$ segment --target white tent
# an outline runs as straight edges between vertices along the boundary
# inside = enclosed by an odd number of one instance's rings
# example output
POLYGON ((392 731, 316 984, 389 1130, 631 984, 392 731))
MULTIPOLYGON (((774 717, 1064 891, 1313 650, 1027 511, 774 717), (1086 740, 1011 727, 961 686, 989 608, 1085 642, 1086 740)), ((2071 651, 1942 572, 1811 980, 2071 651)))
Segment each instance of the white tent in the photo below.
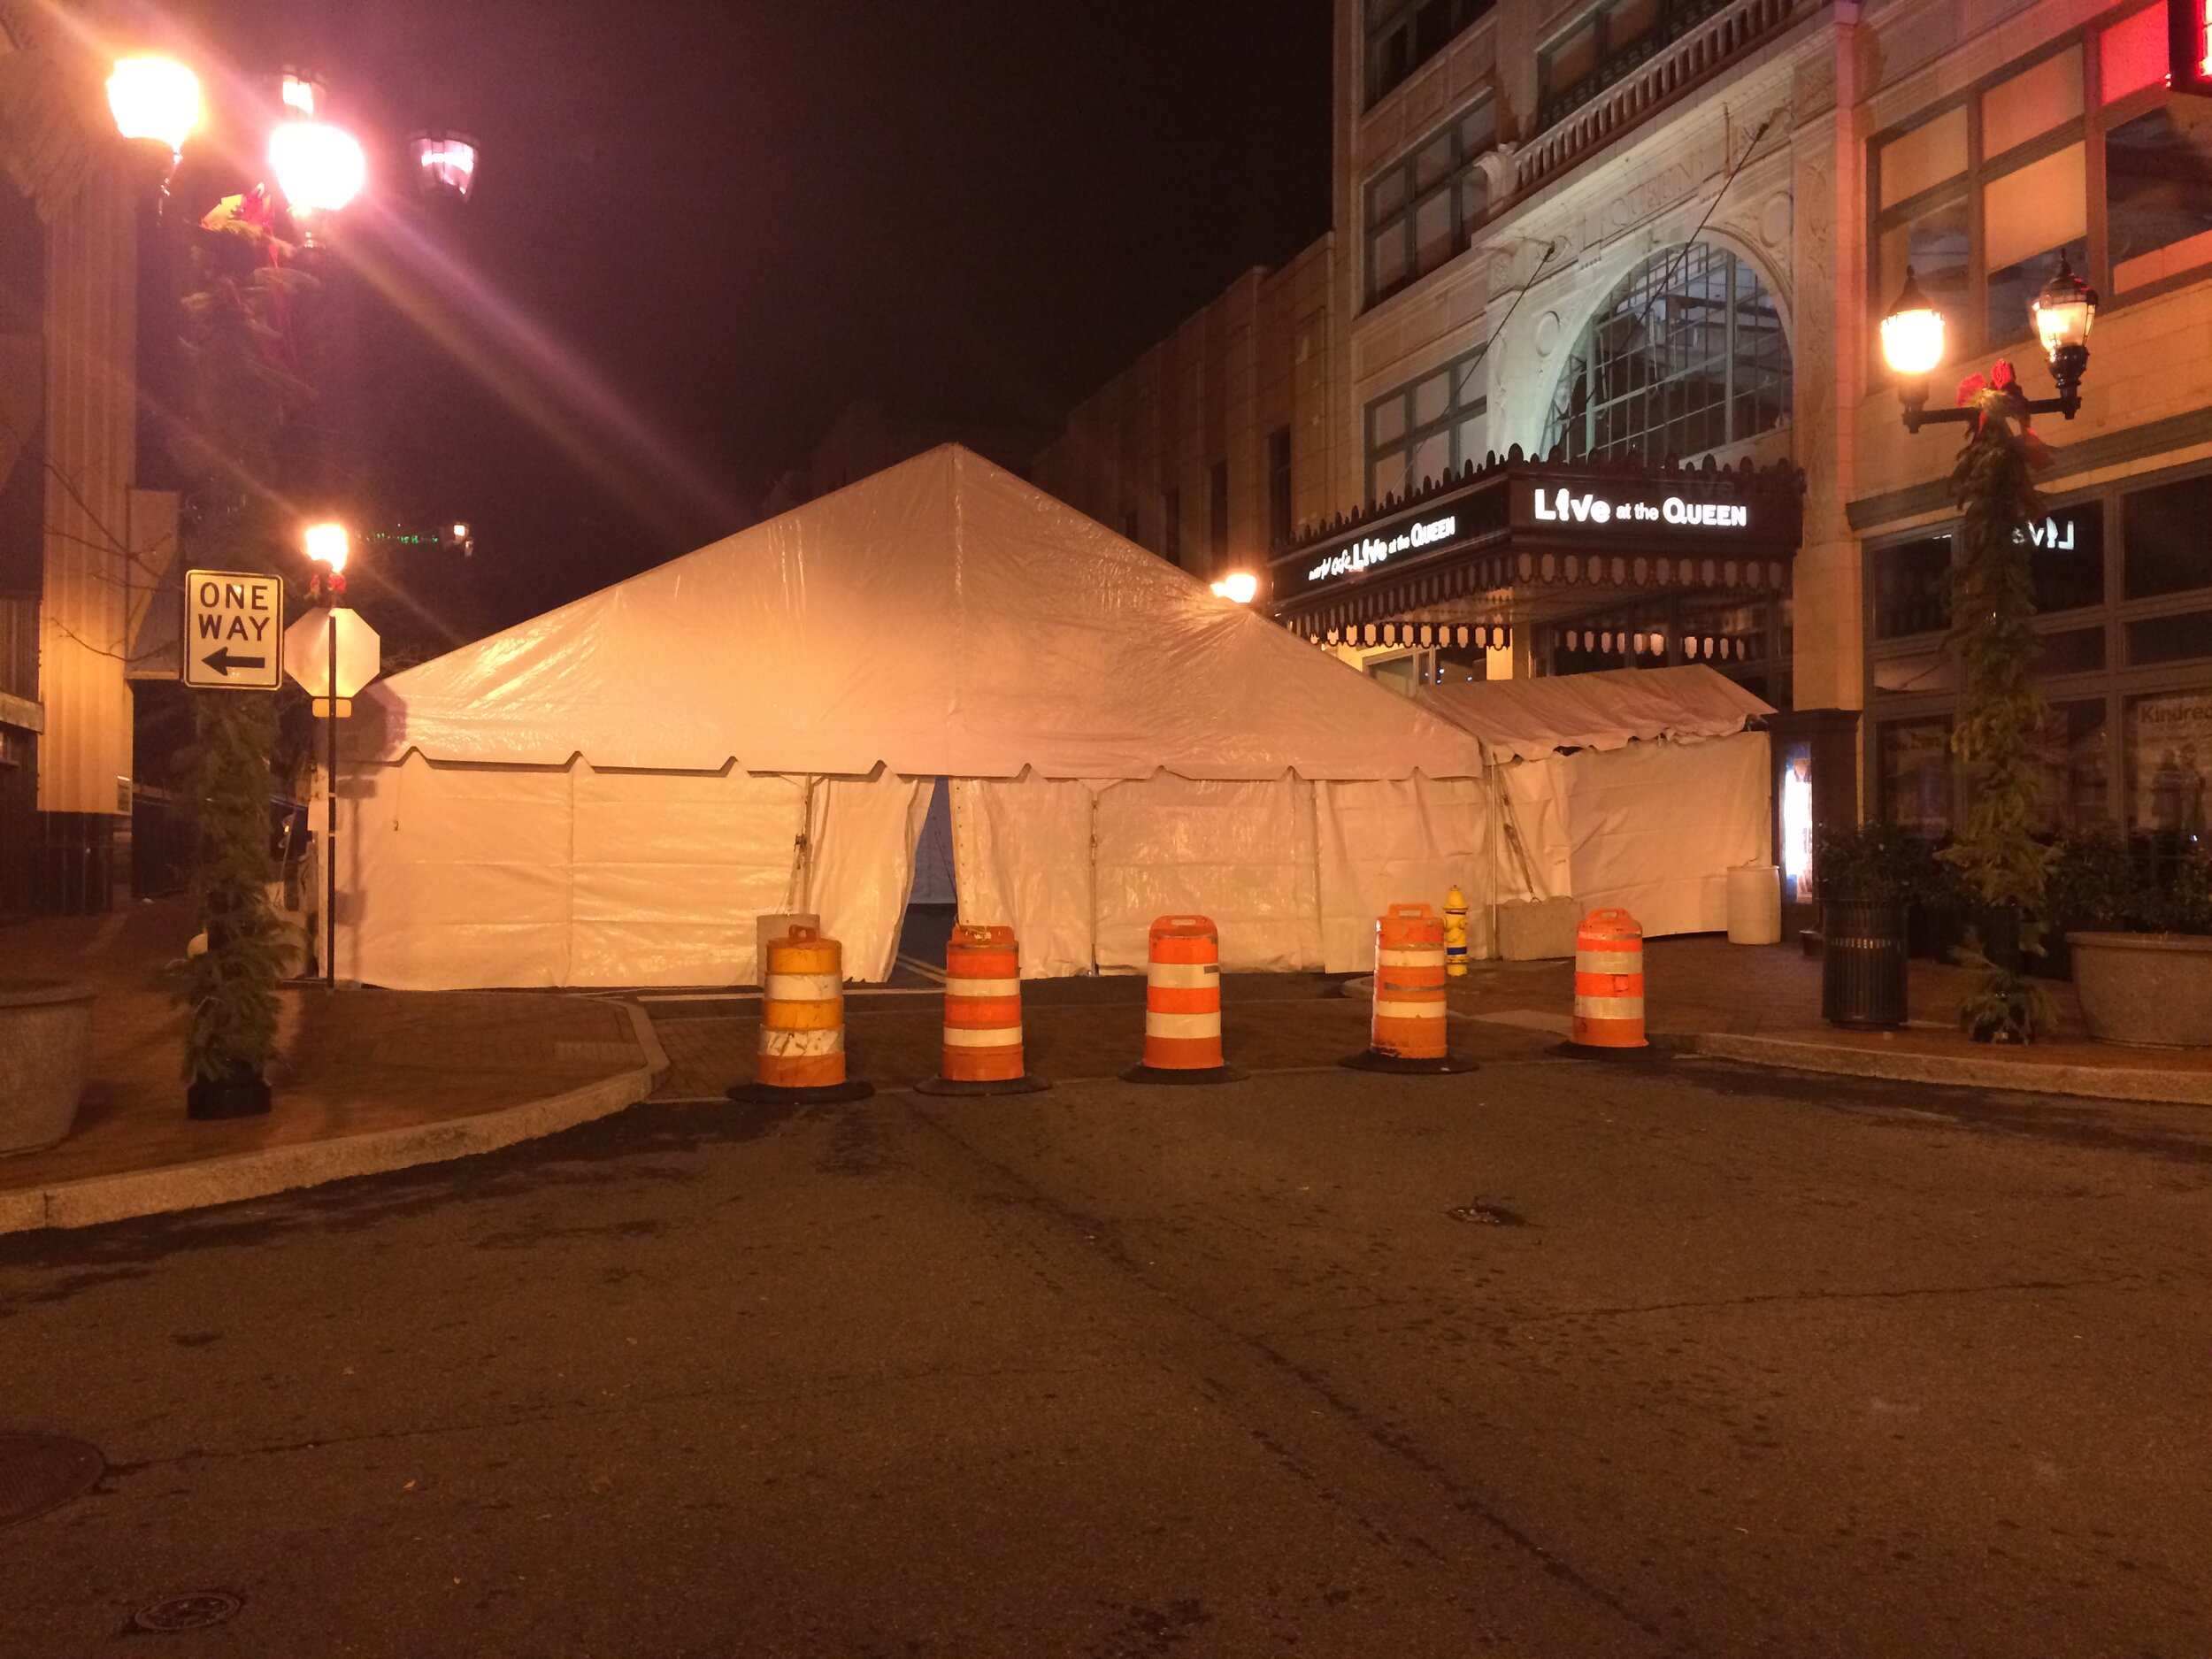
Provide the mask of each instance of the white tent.
POLYGON ((1372 919, 1387 902, 1483 880, 1491 816, 1478 742, 987 461, 950 445, 382 683, 341 786, 339 972, 397 987, 751 983, 757 913, 811 909, 844 944, 849 978, 888 974, 933 780, 950 780, 954 861, 964 918, 1015 926, 1033 975, 1141 966, 1154 916, 1199 910, 1218 922, 1228 967, 1353 969, 1371 959, 1372 919))
POLYGON ((1615 906, 1630 910, 1647 935, 1719 930, 1726 926, 1725 872, 1733 866, 1771 862, 1770 772, 1767 735, 1746 725, 1773 708, 1709 667, 1701 664, 1433 687, 1421 691, 1418 702, 1478 739, 1490 754, 1500 819, 1494 890, 1502 900, 1572 898, 1580 908, 1615 906))

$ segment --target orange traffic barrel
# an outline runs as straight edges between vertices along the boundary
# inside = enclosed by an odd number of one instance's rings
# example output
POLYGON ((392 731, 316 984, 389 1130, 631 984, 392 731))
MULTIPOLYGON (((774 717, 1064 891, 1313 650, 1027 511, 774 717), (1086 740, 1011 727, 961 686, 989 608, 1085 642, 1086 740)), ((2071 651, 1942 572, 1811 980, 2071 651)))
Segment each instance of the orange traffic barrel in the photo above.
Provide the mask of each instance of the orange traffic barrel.
POLYGON ((1446 922, 1425 902, 1395 904, 1377 922, 1370 1048, 1344 1064, 1363 1069, 1435 1074, 1469 1069, 1452 1062, 1448 1055, 1447 965, 1446 922))
POLYGON ((1587 914, 1578 930, 1571 1040, 1562 1047, 1569 1052, 1600 1056, 1637 1055, 1648 1049, 1645 1033, 1643 935, 1640 926, 1625 910, 1602 907, 1587 914))
POLYGON ((1150 926, 1143 1064, 1123 1074, 1128 1080, 1161 1083, 1210 1083, 1236 1080, 1245 1074, 1224 1064, 1221 1032, 1220 973, 1217 930, 1212 921, 1200 915, 1160 917, 1150 926))
POLYGON ((784 935, 768 943, 757 1051, 756 1081, 729 1089, 729 1098, 742 1102, 779 1103, 803 1101, 856 1100, 872 1094, 872 1086, 847 1079, 841 944, 803 924, 794 924, 784 935))
POLYGON ((956 926, 948 944, 941 1074, 917 1086, 921 1093, 943 1095, 983 1095, 1041 1090, 1049 1085, 1025 1074, 1018 943, 1011 927, 962 924, 956 926))

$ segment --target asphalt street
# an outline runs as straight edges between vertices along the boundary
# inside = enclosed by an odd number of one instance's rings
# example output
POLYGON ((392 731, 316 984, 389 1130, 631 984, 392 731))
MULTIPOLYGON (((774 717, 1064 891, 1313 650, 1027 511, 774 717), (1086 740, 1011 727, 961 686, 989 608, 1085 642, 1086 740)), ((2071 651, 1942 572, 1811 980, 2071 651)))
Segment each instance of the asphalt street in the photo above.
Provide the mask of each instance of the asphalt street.
POLYGON ((0 1532, 0 1652, 9 1655, 2203 1655, 2212 1644, 2212 1115, 1794 1077, 1681 1060, 1641 1071, 1542 1058, 1438 1080, 1300 1071, 1206 1090, 1087 1084, 994 1102, 887 1095, 832 1109, 654 1106, 511 1152, 184 1217, 0 1240, 0 1427, 81 1437, 111 1465, 94 1492, 0 1532), (206 1589, 240 1598, 225 1623, 181 1634, 130 1634, 134 1609, 206 1589))

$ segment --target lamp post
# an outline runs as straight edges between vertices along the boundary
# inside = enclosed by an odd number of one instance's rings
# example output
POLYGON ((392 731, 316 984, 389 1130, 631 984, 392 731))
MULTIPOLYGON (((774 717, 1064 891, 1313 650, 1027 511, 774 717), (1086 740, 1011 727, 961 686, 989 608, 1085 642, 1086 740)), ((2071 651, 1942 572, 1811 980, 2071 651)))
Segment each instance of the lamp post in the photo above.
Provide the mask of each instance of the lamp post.
POLYGON ((324 839, 323 958, 326 987, 334 988, 335 821, 338 710, 337 677, 338 652, 338 611, 345 593, 344 568, 349 553, 350 535, 346 526, 333 520, 307 526, 303 534, 303 549, 316 569, 309 586, 309 603, 326 606, 324 688, 326 746, 326 828, 324 839))
POLYGON ((110 111, 122 138, 147 146, 150 152, 162 157, 159 172, 163 198, 184 144, 201 119, 201 94, 198 78, 190 69, 170 59, 156 57, 134 57, 116 60, 105 84, 110 111))
POLYGON ((2098 296, 2078 280, 2062 253, 2056 271, 2028 307, 2057 392, 2052 398, 2029 399, 2003 360, 1961 382, 1955 408, 1927 411, 1928 379, 1944 357, 1944 318, 1908 270, 1903 290, 1880 326, 1885 357, 1895 373, 1908 432, 1932 423, 1965 423, 1968 430, 1951 477, 1959 508, 1944 650, 1957 664, 1958 708, 1950 741, 1967 787, 1953 845, 1940 855, 1958 871, 1983 906, 1986 936, 1978 926, 1962 961, 1970 970, 1960 1010, 1962 1024, 1978 1041, 2031 1041, 2053 1023, 2047 995, 2021 976, 2019 950, 2039 954, 2051 853, 2032 833, 2041 783, 2034 752, 2048 711, 2034 672, 2039 646, 2026 527, 2041 511, 2032 473, 2048 463, 2048 451, 2028 428, 2032 415, 2053 412, 2070 421, 2078 411, 2098 296))
MULTIPOLYGON (((2079 281, 2062 252, 2055 273, 2030 303, 2030 315, 2050 368, 2057 396, 2030 400, 2015 387, 2007 401, 2008 413, 2024 416, 2054 412, 2070 421, 2080 409, 2079 388, 2088 363, 2087 342, 2098 309, 2098 295, 2079 281)), ((1916 434, 1923 425, 1979 420, 1982 411, 1972 403, 1931 411, 1926 409, 1929 377, 1943 362, 1947 325, 1941 311, 1924 293, 1909 266, 1900 296, 1879 326, 1885 359, 1896 377, 1906 428, 1916 434)))

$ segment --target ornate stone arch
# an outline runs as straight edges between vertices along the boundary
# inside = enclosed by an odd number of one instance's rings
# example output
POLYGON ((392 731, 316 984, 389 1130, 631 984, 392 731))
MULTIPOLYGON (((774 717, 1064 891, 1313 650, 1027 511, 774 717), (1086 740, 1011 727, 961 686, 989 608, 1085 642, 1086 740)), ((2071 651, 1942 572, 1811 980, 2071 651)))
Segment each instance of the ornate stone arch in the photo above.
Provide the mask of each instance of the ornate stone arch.
POLYGON ((1695 240, 1664 244, 1626 264, 1584 315, 1555 370, 1540 449, 1561 448, 1570 458, 1633 457, 1649 462, 1731 449, 1789 426, 1793 411, 1794 354, 1787 304, 1763 257, 1736 236, 1707 228, 1695 240))

